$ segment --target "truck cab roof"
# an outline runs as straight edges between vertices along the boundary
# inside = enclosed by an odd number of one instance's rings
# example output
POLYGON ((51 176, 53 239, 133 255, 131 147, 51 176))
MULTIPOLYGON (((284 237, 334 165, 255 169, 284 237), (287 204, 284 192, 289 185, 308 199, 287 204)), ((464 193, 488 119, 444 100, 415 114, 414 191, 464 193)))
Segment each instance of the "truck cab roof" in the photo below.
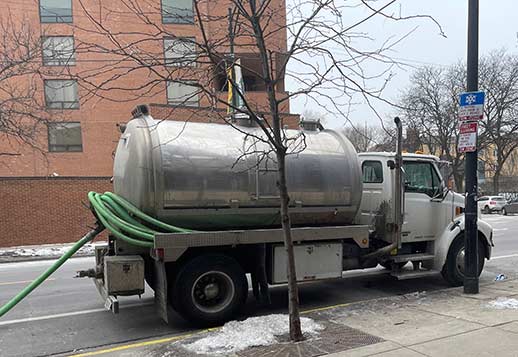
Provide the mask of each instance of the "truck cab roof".
MULTIPOLYGON (((440 162, 441 160, 437 156, 425 154, 409 153, 403 153, 403 158, 418 160, 422 160, 440 162)), ((393 158, 397 154, 394 152, 365 152, 357 154, 359 157, 364 159, 369 157, 372 158, 376 157, 379 158, 393 158)))

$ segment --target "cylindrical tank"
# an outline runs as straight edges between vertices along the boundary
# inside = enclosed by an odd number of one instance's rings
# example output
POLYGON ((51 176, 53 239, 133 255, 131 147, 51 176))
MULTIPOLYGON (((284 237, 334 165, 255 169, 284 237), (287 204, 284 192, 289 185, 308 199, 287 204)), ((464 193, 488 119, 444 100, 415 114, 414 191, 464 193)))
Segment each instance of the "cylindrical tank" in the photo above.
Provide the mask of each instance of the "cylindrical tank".
MULTIPOLYGON (((277 176, 275 155, 264 140, 265 136, 260 128, 248 127, 234 128, 230 125, 153 120, 149 115, 129 121, 119 141, 114 161, 114 191, 131 202, 145 212, 161 220, 181 227, 202 230, 222 230, 248 228, 267 228, 280 226, 279 201, 276 184, 277 176)), ((290 217, 294 226, 340 225, 352 223, 360 204, 362 191, 361 170, 356 151, 350 142, 340 133, 330 130, 312 132, 293 130, 285 130, 286 136, 293 139, 292 152, 286 159, 287 180, 290 197, 290 217)))

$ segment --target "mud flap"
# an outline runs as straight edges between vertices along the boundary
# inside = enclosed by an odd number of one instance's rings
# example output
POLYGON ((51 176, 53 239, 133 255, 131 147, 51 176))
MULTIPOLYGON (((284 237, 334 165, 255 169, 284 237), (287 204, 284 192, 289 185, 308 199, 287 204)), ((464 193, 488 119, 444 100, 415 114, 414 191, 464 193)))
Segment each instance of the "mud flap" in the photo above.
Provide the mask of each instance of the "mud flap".
POLYGON ((154 260, 155 278, 155 287, 154 291, 155 297, 155 306, 157 310, 158 315, 164 322, 168 323, 169 318, 168 313, 168 289, 167 274, 164 263, 160 261, 154 260))

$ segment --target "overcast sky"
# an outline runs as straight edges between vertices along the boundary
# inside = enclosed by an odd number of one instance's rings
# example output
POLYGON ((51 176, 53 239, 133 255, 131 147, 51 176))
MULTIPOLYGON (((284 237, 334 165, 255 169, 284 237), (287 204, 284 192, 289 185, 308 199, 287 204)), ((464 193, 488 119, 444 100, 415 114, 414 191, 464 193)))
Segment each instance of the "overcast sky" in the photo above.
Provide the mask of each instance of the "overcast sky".
MULTIPOLYGON (((401 10, 402 15, 421 14, 430 15, 440 23, 447 38, 440 35, 438 27, 431 21, 422 19, 396 23, 380 18, 367 24, 362 30, 368 31, 369 35, 377 40, 382 41, 387 38, 387 34, 400 36, 418 27, 413 33, 394 49, 391 55, 395 58, 416 66, 427 64, 427 65, 446 66, 466 58, 467 21, 468 0, 400 0, 392 9, 397 13, 401 10)), ((480 55, 493 50, 504 48, 511 53, 518 53, 518 0, 480 0, 480 55)), ((385 96, 392 101, 396 100, 400 93, 409 83, 409 76, 412 72, 412 68, 394 69, 395 76, 391 81, 385 92, 385 96)), ((355 123, 362 123, 376 124, 380 121, 366 105, 355 105, 350 115, 350 120, 355 123)), ((305 109, 305 103, 300 100, 293 100, 291 104, 291 111, 295 113, 302 113, 305 109)), ((378 104, 376 106, 380 114, 389 117, 395 114, 394 109, 386 105, 378 104)), ((342 118, 327 118, 327 125, 334 127, 343 125, 346 121, 342 118)))

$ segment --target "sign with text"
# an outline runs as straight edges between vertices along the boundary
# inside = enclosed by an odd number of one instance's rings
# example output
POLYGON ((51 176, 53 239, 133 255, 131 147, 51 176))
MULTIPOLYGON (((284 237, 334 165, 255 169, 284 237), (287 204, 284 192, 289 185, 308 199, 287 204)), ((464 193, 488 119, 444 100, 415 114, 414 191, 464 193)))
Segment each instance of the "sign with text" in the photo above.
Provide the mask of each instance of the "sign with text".
POLYGON ((477 140, 478 122, 469 122, 467 123, 461 123, 459 127, 459 134, 458 151, 462 153, 465 152, 472 152, 476 151, 477 147, 477 140))
POLYGON ((485 92, 481 91, 477 92, 468 92, 460 94, 459 121, 475 121, 483 119, 483 115, 485 96, 485 92))

